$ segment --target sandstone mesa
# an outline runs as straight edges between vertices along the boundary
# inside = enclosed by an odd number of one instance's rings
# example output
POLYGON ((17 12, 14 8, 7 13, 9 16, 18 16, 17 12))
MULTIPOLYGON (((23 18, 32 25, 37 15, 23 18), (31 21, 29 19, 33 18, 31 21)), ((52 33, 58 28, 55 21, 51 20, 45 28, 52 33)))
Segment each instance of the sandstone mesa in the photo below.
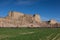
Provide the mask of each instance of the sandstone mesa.
POLYGON ((59 23, 52 19, 53 20, 46 21, 42 21, 39 15, 38 14, 30 15, 25 14, 18 12, 10 11, 8 15, 9 16, 3 17, 5 18, 0 18, 0 27, 60 27, 60 23, 59 23))

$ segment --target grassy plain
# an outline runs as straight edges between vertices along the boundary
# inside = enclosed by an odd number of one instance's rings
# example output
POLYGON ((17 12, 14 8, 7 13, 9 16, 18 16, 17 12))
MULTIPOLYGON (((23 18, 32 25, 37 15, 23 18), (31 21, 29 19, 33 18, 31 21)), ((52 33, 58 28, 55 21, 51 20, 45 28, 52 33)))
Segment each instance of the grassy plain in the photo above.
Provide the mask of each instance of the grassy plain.
POLYGON ((60 28, 0 28, 0 40, 60 40, 60 28))

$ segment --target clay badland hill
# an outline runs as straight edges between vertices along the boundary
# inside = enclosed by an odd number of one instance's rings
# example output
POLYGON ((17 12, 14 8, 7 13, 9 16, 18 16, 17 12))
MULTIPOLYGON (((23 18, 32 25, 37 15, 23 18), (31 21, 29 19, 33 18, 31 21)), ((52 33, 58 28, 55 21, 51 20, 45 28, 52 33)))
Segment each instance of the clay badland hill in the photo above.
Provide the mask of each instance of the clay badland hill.
POLYGON ((9 16, 3 17, 5 18, 0 18, 0 27, 59 27, 60 25, 60 23, 58 23, 54 20, 46 21, 42 21, 39 15, 38 14, 30 15, 25 14, 17 12, 11 11, 10 11, 8 15, 9 16))

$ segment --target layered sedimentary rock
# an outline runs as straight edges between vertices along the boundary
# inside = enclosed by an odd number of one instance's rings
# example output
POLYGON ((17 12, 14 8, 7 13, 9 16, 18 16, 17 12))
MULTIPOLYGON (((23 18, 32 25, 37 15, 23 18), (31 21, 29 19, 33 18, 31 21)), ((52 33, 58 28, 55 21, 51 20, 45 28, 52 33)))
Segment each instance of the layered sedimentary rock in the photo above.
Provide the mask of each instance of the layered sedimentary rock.
POLYGON ((10 11, 8 16, 7 16, 4 18, 0 18, 0 27, 29 27, 27 26, 32 27, 30 26, 35 27, 39 26, 39 27, 41 26, 37 24, 40 23, 40 19, 39 15, 34 15, 34 16, 21 13, 17 12, 10 11))
POLYGON ((3 17, 5 18, 0 18, 0 27, 60 27, 60 23, 58 23, 54 20, 53 19, 48 21, 42 21, 39 15, 38 14, 30 15, 17 12, 11 11, 10 11, 8 15, 9 16, 3 17))

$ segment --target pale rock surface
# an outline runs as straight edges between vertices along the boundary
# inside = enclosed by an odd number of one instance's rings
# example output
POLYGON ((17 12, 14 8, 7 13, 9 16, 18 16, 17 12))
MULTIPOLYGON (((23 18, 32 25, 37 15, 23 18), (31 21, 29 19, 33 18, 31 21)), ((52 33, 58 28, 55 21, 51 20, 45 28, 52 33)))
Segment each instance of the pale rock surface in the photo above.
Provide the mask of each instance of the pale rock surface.
POLYGON ((57 22, 55 21, 57 20, 51 19, 49 23, 50 24, 56 24, 57 22))
POLYGON ((35 27, 39 26, 39 27, 41 26, 37 23, 40 23, 40 17, 37 15, 34 16, 21 13, 18 12, 10 11, 8 16, 4 17, 5 18, 0 18, 0 27, 35 27))
POLYGON ((36 22, 41 22, 40 16, 38 14, 34 14, 34 18, 36 22))
POLYGON ((11 11, 10 11, 8 15, 9 16, 3 17, 5 18, 0 18, 0 27, 60 27, 60 23, 58 23, 54 20, 45 21, 43 22, 38 14, 30 15, 25 14, 17 12, 11 11))

